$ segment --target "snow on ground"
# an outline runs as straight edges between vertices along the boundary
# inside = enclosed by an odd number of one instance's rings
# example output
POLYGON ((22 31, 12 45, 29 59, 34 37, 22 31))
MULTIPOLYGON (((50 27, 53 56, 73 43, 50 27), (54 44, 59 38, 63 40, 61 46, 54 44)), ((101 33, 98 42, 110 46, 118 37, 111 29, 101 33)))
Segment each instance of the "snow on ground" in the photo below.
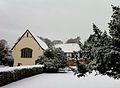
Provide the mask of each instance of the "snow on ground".
POLYGON ((92 74, 84 78, 85 77, 81 78, 78 78, 75 76, 74 75, 72 72, 67 72, 69 73, 51 73, 47 74, 47 73, 42 74, 27 78, 21 80, 7 85, 2 87, 3 88, 120 88, 120 80, 115 80, 112 78, 111 78, 104 76, 93 76, 92 74))

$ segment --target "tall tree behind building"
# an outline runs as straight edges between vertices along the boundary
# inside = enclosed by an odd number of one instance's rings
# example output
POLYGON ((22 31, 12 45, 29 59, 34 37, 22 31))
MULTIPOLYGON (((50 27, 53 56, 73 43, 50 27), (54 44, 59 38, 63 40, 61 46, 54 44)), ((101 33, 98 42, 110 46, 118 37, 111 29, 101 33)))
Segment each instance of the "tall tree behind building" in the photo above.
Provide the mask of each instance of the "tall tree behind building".
POLYGON ((0 65, 11 66, 13 66, 14 62, 14 60, 12 56, 12 53, 9 49, 9 47, 6 40, 2 39, 1 41, 0 39, 0 65))
POLYGON ((51 40, 47 38, 45 38, 38 36, 38 38, 39 38, 46 43, 49 48, 52 48, 53 46, 53 44, 51 40))

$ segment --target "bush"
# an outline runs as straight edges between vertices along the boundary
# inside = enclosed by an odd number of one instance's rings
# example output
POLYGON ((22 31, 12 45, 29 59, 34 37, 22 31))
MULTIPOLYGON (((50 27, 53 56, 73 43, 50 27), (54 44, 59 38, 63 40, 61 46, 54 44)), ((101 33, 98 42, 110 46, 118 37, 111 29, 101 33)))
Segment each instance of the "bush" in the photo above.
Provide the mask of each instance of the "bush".
POLYGON ((2 72, 1 68, 2 69, 1 67, 0 71, 0 87, 12 82, 22 79, 28 77, 38 74, 43 73, 43 67, 42 67, 39 65, 34 65, 36 66, 31 66, 27 67, 29 66, 17 67, 9 67, 8 70, 4 70, 4 67, 2 72))
POLYGON ((46 50, 43 55, 39 57, 39 59, 35 62, 38 64, 43 64, 44 66, 44 72, 58 72, 59 68, 65 68, 67 65, 68 67, 67 60, 66 56, 65 56, 63 51, 59 48, 51 48, 47 50, 46 50))

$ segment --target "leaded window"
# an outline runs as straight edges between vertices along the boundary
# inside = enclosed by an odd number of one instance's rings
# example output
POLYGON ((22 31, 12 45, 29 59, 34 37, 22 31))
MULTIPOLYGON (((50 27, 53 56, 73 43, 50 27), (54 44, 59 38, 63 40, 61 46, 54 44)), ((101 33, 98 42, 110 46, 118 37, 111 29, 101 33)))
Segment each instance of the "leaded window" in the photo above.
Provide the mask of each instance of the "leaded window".
POLYGON ((21 58, 32 58, 32 52, 33 50, 29 48, 24 48, 22 49, 21 50, 21 58))

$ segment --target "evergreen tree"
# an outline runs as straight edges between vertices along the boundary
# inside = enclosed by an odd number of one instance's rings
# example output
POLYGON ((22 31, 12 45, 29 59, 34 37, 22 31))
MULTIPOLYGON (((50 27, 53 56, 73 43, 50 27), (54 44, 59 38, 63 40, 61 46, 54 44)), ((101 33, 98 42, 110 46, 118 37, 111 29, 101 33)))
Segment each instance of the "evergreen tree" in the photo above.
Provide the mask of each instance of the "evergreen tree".
POLYGON ((109 68, 110 69, 108 73, 108 74, 114 77, 115 78, 120 78, 120 8, 116 6, 113 6, 112 4, 113 14, 111 17, 112 19, 110 21, 109 26, 109 30, 110 34, 112 37, 113 46, 111 51, 108 55, 108 56, 110 59, 109 64, 108 62, 109 68))
POLYGON ((95 24, 93 24, 93 28, 94 34, 90 35, 90 36, 86 42, 85 40, 84 46, 84 50, 83 57, 86 61, 90 61, 89 62, 88 64, 83 64, 79 66, 78 67, 79 70, 78 70, 80 74, 77 76, 84 76, 87 72, 91 73, 93 70, 97 71, 101 74, 105 75, 108 73, 106 73, 108 69, 109 66, 106 64, 108 60, 108 57, 106 57, 111 50, 111 48, 110 48, 112 44, 112 40, 110 36, 108 36, 106 30, 103 34, 101 31, 95 24))
POLYGON ((107 35, 106 31, 103 33, 100 31, 98 27, 97 27, 93 24, 94 35, 90 35, 90 36, 86 42, 85 41, 84 48, 84 57, 85 57, 91 62, 88 64, 83 64, 83 66, 80 66, 78 63, 78 67, 79 75, 77 76, 83 76, 88 72, 92 72, 94 70, 99 72, 99 74, 105 75, 109 75, 107 76, 112 77, 118 79, 120 78, 120 45, 119 47, 120 43, 120 8, 115 6, 112 6, 113 11, 113 15, 111 16, 112 18, 110 21, 109 26, 109 30, 110 34, 112 37, 111 39, 111 37, 107 35), (85 70, 83 71, 80 70, 85 70))
POLYGON ((112 17, 111 15, 112 19, 111 18, 110 23, 108 23, 109 25, 109 29, 110 35, 111 35, 113 39, 114 47, 120 48, 119 44, 120 46, 120 8, 112 5, 113 13, 112 17))
POLYGON ((109 21, 111 22, 107 24, 109 24, 109 29, 110 27, 109 31, 111 35, 115 40, 116 38, 118 42, 120 39, 120 8, 112 5, 113 13, 114 14, 110 17, 113 18, 109 21))

